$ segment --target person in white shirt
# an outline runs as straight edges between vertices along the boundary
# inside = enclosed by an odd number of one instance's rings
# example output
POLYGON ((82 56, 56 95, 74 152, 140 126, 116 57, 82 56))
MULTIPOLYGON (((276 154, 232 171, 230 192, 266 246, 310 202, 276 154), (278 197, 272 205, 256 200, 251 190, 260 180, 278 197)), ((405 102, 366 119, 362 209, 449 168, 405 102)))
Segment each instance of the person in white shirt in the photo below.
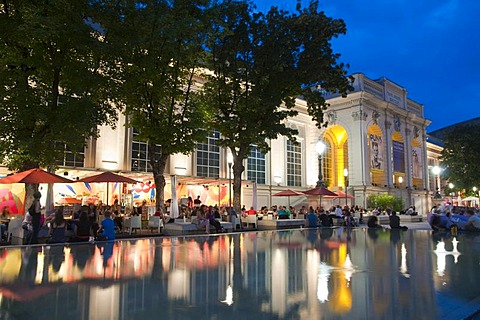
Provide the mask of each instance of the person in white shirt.
POLYGON ((337 205, 336 209, 335 210, 335 214, 337 218, 342 218, 343 216, 343 211, 340 206, 341 205, 337 205))

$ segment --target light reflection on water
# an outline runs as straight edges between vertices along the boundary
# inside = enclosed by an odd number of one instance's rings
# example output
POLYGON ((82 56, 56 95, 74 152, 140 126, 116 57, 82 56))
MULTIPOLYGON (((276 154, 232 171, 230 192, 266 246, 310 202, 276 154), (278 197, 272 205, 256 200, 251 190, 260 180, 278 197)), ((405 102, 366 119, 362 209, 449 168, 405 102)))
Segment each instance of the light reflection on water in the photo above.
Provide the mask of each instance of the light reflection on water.
POLYGON ((208 237, 203 236, 130 240, 98 244, 19 248, 12 247, 0 249, 0 318, 21 319, 146 319, 154 318, 187 319, 361 319, 455 319, 466 316, 476 309, 468 304, 476 302, 480 296, 480 275, 478 271, 480 252, 480 238, 472 235, 460 235, 454 238, 446 234, 433 234, 428 231, 390 231, 389 230, 341 229, 313 229, 240 233, 208 237))

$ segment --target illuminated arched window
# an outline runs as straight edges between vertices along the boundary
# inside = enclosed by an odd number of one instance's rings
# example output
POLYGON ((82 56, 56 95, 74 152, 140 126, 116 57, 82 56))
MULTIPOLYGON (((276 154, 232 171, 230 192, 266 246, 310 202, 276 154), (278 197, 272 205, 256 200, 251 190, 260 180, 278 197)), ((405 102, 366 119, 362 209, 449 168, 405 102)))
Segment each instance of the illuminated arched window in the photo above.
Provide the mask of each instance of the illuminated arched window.
POLYGON ((326 150, 325 151, 322 157, 322 166, 323 172, 322 170, 323 179, 327 187, 333 185, 333 170, 334 148, 332 147, 332 143, 330 139, 325 139, 326 150))

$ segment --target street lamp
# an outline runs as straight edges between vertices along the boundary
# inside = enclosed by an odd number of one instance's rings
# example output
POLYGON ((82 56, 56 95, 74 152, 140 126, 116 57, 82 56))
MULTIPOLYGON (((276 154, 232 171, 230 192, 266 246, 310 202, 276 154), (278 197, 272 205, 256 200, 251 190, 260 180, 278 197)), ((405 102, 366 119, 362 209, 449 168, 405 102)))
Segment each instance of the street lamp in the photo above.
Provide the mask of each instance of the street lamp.
POLYGON ((229 186, 229 206, 231 209, 232 205, 232 199, 231 194, 232 196, 232 190, 231 171, 233 163, 233 157, 232 153, 228 152, 227 155, 227 162, 229 170, 228 172, 229 186))
POLYGON ((344 176, 345 192, 345 202, 346 206, 348 205, 347 201, 348 195, 348 169, 346 168, 344 168, 343 172, 344 176))
POLYGON ((319 167, 318 180, 316 185, 317 189, 319 187, 323 187, 325 186, 325 182, 323 181, 322 170, 322 155, 325 151, 326 150, 326 146, 324 142, 320 140, 315 144, 315 148, 318 154, 318 163, 319 167))
POLYGON ((474 195, 476 198, 477 194, 478 193, 476 193, 478 189, 477 188, 475 185, 473 188, 472 188, 474 192, 474 195))
POLYGON ((436 191, 434 197, 435 199, 441 198, 441 193, 440 195, 439 188, 438 177, 442 170, 441 169, 439 166, 434 166, 431 170, 435 177, 435 182, 434 186, 436 191))
POLYGON ((403 192, 402 188, 403 178, 404 177, 400 176, 399 175, 398 180, 400 192, 400 197, 402 200, 402 207, 403 205, 403 192))

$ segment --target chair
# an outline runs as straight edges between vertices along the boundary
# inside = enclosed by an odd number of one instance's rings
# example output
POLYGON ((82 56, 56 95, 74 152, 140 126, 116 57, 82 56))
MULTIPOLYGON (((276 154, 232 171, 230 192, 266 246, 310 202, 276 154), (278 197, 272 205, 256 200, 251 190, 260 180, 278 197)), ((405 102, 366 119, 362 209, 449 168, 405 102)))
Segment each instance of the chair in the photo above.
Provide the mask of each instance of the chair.
POLYGON ((23 219, 19 218, 15 218, 10 221, 8 226, 7 233, 7 242, 11 242, 13 236, 18 237, 22 239, 24 235, 22 225, 23 219))
POLYGON ((247 218, 247 226, 250 226, 248 225, 253 224, 255 229, 256 227, 257 229, 257 216, 255 215, 248 215, 247 218))
POLYGON ((241 227, 241 219, 238 217, 233 216, 231 217, 234 229, 241 229, 242 225, 241 227))
POLYGON ((133 216, 131 217, 125 221, 125 229, 128 229, 129 234, 131 234, 133 229, 140 229, 141 232, 141 216, 133 216))
POLYGON ((157 233, 160 233, 163 226, 163 222, 160 218, 159 216, 150 216, 149 219, 148 223, 148 227, 152 233, 154 229, 157 229, 157 233))

